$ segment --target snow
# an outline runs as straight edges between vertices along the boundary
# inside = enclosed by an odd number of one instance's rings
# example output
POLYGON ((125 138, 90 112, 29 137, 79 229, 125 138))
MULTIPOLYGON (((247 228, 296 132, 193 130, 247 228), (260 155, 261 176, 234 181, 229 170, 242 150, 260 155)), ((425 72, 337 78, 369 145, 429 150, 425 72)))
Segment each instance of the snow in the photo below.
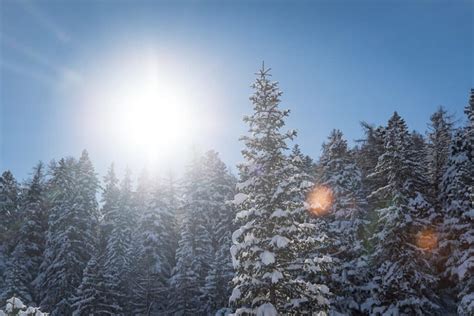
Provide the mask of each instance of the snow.
POLYGON ((265 251, 260 254, 260 259, 261 259, 263 264, 265 265, 269 265, 275 262, 275 257, 273 253, 268 251, 265 251))
POLYGON ((279 271, 274 271, 270 273, 265 273, 263 277, 266 278, 268 278, 272 280, 272 283, 279 283, 277 282, 281 279, 283 279, 283 273, 282 273, 279 271))
POLYGON ((280 217, 284 217, 288 216, 288 212, 283 211, 285 210, 279 209, 275 211, 274 211, 271 216, 271 218, 275 217, 280 218, 280 217))
POLYGON ((20 299, 13 297, 7 300, 6 308, 6 312, 11 313, 16 309, 21 309, 19 310, 26 308, 26 307, 20 299))
POLYGON ((243 193, 237 193, 234 198, 233 202, 235 205, 239 205, 243 203, 248 197, 249 196, 243 193))
POLYGON ((233 302, 237 300, 241 297, 241 293, 240 289, 236 287, 237 288, 234 288, 231 295, 229 299, 230 302, 233 302))
POLYGON ((277 235, 272 238, 271 243, 275 245, 279 248, 283 248, 287 246, 290 241, 288 238, 281 236, 277 235))
POLYGON ((276 309, 273 305, 269 303, 265 303, 265 304, 259 306, 256 311, 256 316, 277 316, 278 314, 277 310, 276 309))
POLYGON ((14 313, 18 313, 15 315, 22 316, 45 316, 49 315, 41 312, 39 308, 33 307, 27 307, 20 299, 13 297, 9 299, 8 298, 7 302, 5 310, 6 310, 6 314, 4 311, 0 310, 0 316, 6 316, 14 313))

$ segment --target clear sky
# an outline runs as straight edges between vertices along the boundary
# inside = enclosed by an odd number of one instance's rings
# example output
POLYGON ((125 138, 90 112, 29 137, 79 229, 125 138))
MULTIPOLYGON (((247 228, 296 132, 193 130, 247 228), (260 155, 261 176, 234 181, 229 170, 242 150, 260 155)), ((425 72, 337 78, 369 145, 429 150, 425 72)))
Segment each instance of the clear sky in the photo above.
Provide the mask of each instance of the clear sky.
POLYGON ((128 98, 129 107, 136 95, 140 96, 151 66, 158 75, 158 83, 172 104, 185 112, 186 120, 180 121, 166 109, 153 112, 162 128, 156 138, 155 156, 160 157, 168 149, 178 153, 164 164, 175 169, 189 158, 190 148, 218 150, 227 164, 234 165, 241 160, 239 137, 246 129, 241 117, 252 110, 248 98, 255 71, 261 66, 262 60, 270 67, 283 92, 282 107, 292 109, 287 127, 299 130, 298 141, 305 153, 318 158, 321 144, 332 128, 340 128, 350 142, 363 136, 359 123, 364 120, 376 124, 385 124, 395 109, 405 118, 410 128, 424 132, 430 115, 441 104, 460 118, 473 83, 474 65, 474 32, 473 1, 215 1, 96 1, 84 0, 62 1, 22 1, 0 0, 1 41, 0 74, 0 169, 11 169, 20 179, 26 177, 35 163, 69 155, 77 156, 86 147, 100 175, 113 160, 120 170, 129 165, 136 173, 148 162, 123 133, 133 128, 127 125, 128 111, 120 117, 116 104, 128 98), (179 125, 180 137, 176 139, 171 135, 179 129, 171 127, 179 125))

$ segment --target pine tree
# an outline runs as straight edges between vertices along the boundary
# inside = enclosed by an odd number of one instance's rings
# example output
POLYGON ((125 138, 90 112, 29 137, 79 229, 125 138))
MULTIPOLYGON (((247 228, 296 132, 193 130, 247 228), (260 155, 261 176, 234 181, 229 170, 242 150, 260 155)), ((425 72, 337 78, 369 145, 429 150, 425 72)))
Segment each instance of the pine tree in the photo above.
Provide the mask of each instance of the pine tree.
POLYGON ((389 121, 385 135, 384 152, 379 158, 373 176, 386 179, 384 184, 369 195, 375 202, 378 217, 377 226, 377 232, 374 237, 375 247, 371 257, 371 269, 374 275, 372 281, 372 297, 362 306, 372 314, 402 314, 419 315, 435 312, 438 307, 435 302, 436 298, 433 289, 437 279, 433 276, 429 262, 430 256, 429 252, 435 247, 431 244, 425 245, 416 242, 432 228, 426 219, 429 214, 430 206, 419 192, 427 182, 420 170, 413 151, 412 138, 403 119, 395 112, 389 121))
POLYGON ((363 209, 366 205, 362 184, 361 172, 354 162, 353 156, 349 149, 341 131, 333 130, 330 135, 327 142, 323 144, 322 154, 318 166, 319 172, 317 180, 318 187, 329 189, 331 202, 325 218, 329 225, 329 236, 332 241, 330 248, 326 250, 336 262, 333 267, 329 286, 334 294, 333 309, 343 313, 350 314, 360 310, 359 306, 364 295, 362 287, 366 273, 366 251, 364 243, 366 221, 363 209))
POLYGON ((167 239, 169 229, 174 229, 173 225, 163 220, 163 213, 165 212, 163 203, 161 199, 161 192, 158 180, 152 184, 142 177, 137 194, 141 197, 137 202, 139 207, 143 208, 143 211, 137 210, 141 215, 139 219, 139 230, 136 235, 133 245, 132 253, 136 255, 134 267, 132 273, 134 281, 133 283, 132 304, 137 315, 149 315, 155 313, 163 313, 167 310, 168 304, 167 297, 169 293, 169 289, 168 280, 171 267, 168 266, 166 255, 167 239), (145 182, 149 184, 152 188, 146 186, 145 182))
POLYGON ((230 300, 237 309, 236 314, 255 314, 265 309, 276 310, 281 313, 302 313, 308 304, 315 311, 326 309, 327 300, 322 293, 327 292, 327 287, 314 285, 300 278, 299 256, 303 247, 311 240, 306 230, 312 225, 298 222, 304 201, 294 201, 292 197, 294 184, 291 180, 293 170, 285 153, 287 146, 286 142, 295 136, 294 130, 284 133, 280 131, 289 112, 278 109, 281 93, 276 82, 271 82, 269 70, 262 67, 253 86, 254 92, 250 99, 254 107, 253 115, 244 117, 244 121, 249 125, 249 135, 241 138, 245 144, 245 148, 242 152, 246 162, 239 166, 241 179, 238 188, 239 192, 234 199, 239 211, 236 217, 240 227, 233 235, 233 245, 231 249, 236 274, 233 280, 234 286, 230 300))
POLYGON ((44 191, 44 183, 43 164, 39 163, 35 168, 33 177, 28 184, 22 199, 20 208, 24 218, 17 238, 17 243, 10 257, 5 283, 7 287, 2 296, 4 299, 15 296, 28 304, 34 303, 37 299, 37 294, 32 285, 34 279, 38 275, 45 244, 45 232, 47 229, 47 218, 44 191))
POLYGON ((474 217, 474 200, 473 196, 474 176, 474 90, 471 90, 471 99, 465 110, 468 120, 467 126, 459 129, 455 132, 451 146, 446 170, 442 183, 442 198, 445 215, 442 231, 440 250, 444 265, 444 274, 455 286, 458 298, 458 314, 463 315, 471 315, 474 311, 474 259, 474 229, 472 224, 474 217))
POLYGON ((431 115, 430 120, 428 138, 428 143, 429 173, 430 181, 432 188, 432 195, 435 199, 435 206, 439 213, 441 206, 440 201, 442 185, 441 185, 444 173, 446 172, 447 163, 453 130, 453 123, 451 117, 443 107, 439 107, 437 111, 431 115))
POLYGON ((72 306, 73 310, 72 316, 91 315, 117 315, 116 311, 121 309, 107 300, 109 296, 109 290, 106 285, 106 282, 104 278, 104 274, 103 259, 94 254, 90 259, 83 273, 82 281, 78 289, 72 306))
MULTIPOLYGON (((10 171, 4 171, 0 177, 0 218, 2 219, 0 222, 0 245, 12 246, 11 238, 14 238, 18 228, 18 223, 19 209, 18 209, 20 198, 20 189, 18 184, 13 175, 10 171)), ((7 248, 5 250, 8 254, 11 249, 7 248)))
POLYGON ((118 315, 122 311, 129 305, 128 294, 128 280, 130 269, 130 261, 129 257, 130 251, 132 234, 131 229, 133 225, 132 216, 132 197, 131 174, 127 168, 118 192, 118 196, 113 192, 117 189, 113 185, 114 175, 110 174, 111 181, 107 184, 110 190, 105 197, 118 199, 115 201, 108 201, 111 208, 108 213, 108 225, 110 225, 110 231, 108 236, 106 236, 107 242, 105 253, 104 269, 108 298, 109 303, 119 308, 113 312, 118 315))
POLYGON ((204 286, 201 290, 202 294, 202 312, 208 314, 214 315, 219 309, 228 307, 228 299, 231 293, 230 282, 233 276, 233 271, 231 258, 229 250, 231 246, 231 236, 234 229, 233 221, 234 215, 232 205, 228 202, 234 197, 235 179, 228 172, 227 168, 215 151, 210 151, 205 154, 203 163, 204 167, 205 179, 204 183, 207 194, 207 209, 209 221, 207 227, 211 239, 212 251, 212 259, 210 265, 209 271, 206 277, 204 286))
POLYGON ((6 282, 5 277, 7 261, 14 245, 15 238, 18 228, 18 207, 20 195, 20 188, 13 175, 10 171, 5 171, 0 177, 0 255, 0 298, 7 295, 2 296, 2 293, 7 290, 5 288, 6 282))
POLYGON ((208 228, 212 216, 210 212, 209 185, 207 182, 205 170, 205 159, 195 156, 184 177, 183 186, 183 191, 184 195, 183 204, 182 222, 180 224, 180 237, 176 254, 176 265, 172 272, 171 285, 173 289, 173 296, 172 305, 176 308, 174 312, 178 315, 187 315, 198 314, 201 309, 201 301, 194 299, 199 296, 205 283, 205 279, 210 268, 212 256, 212 238, 208 228))
POLYGON ((357 142, 361 143, 355 151, 355 161, 362 175, 363 187, 367 195, 369 194, 377 188, 380 187, 383 180, 374 176, 370 177, 368 176, 372 173, 378 162, 378 158, 384 153, 384 142, 385 128, 381 126, 375 127, 363 121, 361 125, 365 134, 365 138, 357 142))
POLYGON ((44 310, 50 311, 52 315, 67 315, 72 313, 72 305, 76 288, 81 284, 83 271, 91 256, 96 250, 97 244, 97 225, 98 219, 96 195, 98 184, 93 167, 85 150, 77 162, 72 158, 60 160, 53 172, 51 196, 51 208, 48 221, 48 228, 44 258, 41 268, 42 272, 36 282, 41 290, 41 305, 44 310))
POLYGON ((113 163, 109 168, 105 177, 104 176, 104 181, 105 187, 102 196, 102 201, 103 205, 101 209, 100 236, 101 234, 100 243, 100 249, 105 252, 105 250, 107 247, 108 239, 111 234, 113 228, 114 220, 118 211, 119 207, 120 190, 119 187, 119 180, 116 175, 113 163))

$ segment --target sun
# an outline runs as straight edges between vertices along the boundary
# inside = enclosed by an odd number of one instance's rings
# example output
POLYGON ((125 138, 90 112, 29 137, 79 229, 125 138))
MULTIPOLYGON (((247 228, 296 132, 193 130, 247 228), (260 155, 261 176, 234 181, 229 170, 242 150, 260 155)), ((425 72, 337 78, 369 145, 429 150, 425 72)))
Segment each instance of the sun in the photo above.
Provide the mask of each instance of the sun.
POLYGON ((185 97, 185 91, 180 91, 178 82, 160 80, 157 74, 150 73, 149 68, 137 69, 143 73, 136 76, 137 80, 132 85, 125 89, 117 92, 117 112, 113 115, 115 128, 123 141, 130 148, 146 155, 147 160, 152 161, 160 159, 160 155, 168 154, 184 144, 188 135, 190 126, 188 109, 189 103, 185 97))
POLYGON ((148 166, 171 159, 184 147, 189 147, 194 133, 193 125, 191 121, 193 89, 180 74, 175 72, 173 62, 145 50, 140 50, 133 52, 119 54, 116 60, 108 61, 90 86, 86 91, 88 103, 92 103, 100 109, 100 116, 95 124, 99 126, 96 135, 103 134, 117 147, 122 149, 130 156, 137 157, 148 166))

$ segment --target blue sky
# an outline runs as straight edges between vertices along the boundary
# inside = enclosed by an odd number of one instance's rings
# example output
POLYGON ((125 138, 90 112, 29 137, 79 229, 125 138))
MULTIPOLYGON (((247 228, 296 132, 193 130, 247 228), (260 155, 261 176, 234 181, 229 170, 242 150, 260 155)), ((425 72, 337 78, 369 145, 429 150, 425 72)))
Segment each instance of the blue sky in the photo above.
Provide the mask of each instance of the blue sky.
MULTIPOLYGON (((113 121, 114 110, 94 103, 91 96, 103 87, 107 77, 98 83, 103 73, 124 77, 120 69, 130 68, 142 58, 142 52, 151 50, 166 71, 162 76, 188 98, 191 142, 183 142, 182 147, 218 150, 226 163, 233 165, 241 160, 239 137, 247 129, 241 118, 252 110, 248 99, 255 72, 264 60, 283 89, 282 107, 292 109, 287 127, 299 130, 298 140, 305 153, 317 158, 322 143, 332 128, 340 128, 350 142, 362 136, 359 121, 384 124, 396 109, 412 128, 424 132, 430 115, 440 104, 460 118, 473 83, 474 65, 474 10, 472 1, 230 1, 213 2, 193 1, 23 1, 1 0, 0 5, 1 37, 0 78, 0 169, 10 169, 20 178, 25 178, 35 163, 71 155, 78 156, 83 148, 87 148, 100 175, 113 160, 121 170, 128 165, 136 172, 146 164, 120 137, 102 129, 104 120, 113 121)), ((176 169, 185 163, 189 155, 182 150, 179 158, 166 165, 176 169)), ((120 89, 106 88, 120 96, 120 89)), ((168 141, 172 142, 170 135, 160 135, 168 141)), ((135 79, 121 78, 123 84, 135 79)))

